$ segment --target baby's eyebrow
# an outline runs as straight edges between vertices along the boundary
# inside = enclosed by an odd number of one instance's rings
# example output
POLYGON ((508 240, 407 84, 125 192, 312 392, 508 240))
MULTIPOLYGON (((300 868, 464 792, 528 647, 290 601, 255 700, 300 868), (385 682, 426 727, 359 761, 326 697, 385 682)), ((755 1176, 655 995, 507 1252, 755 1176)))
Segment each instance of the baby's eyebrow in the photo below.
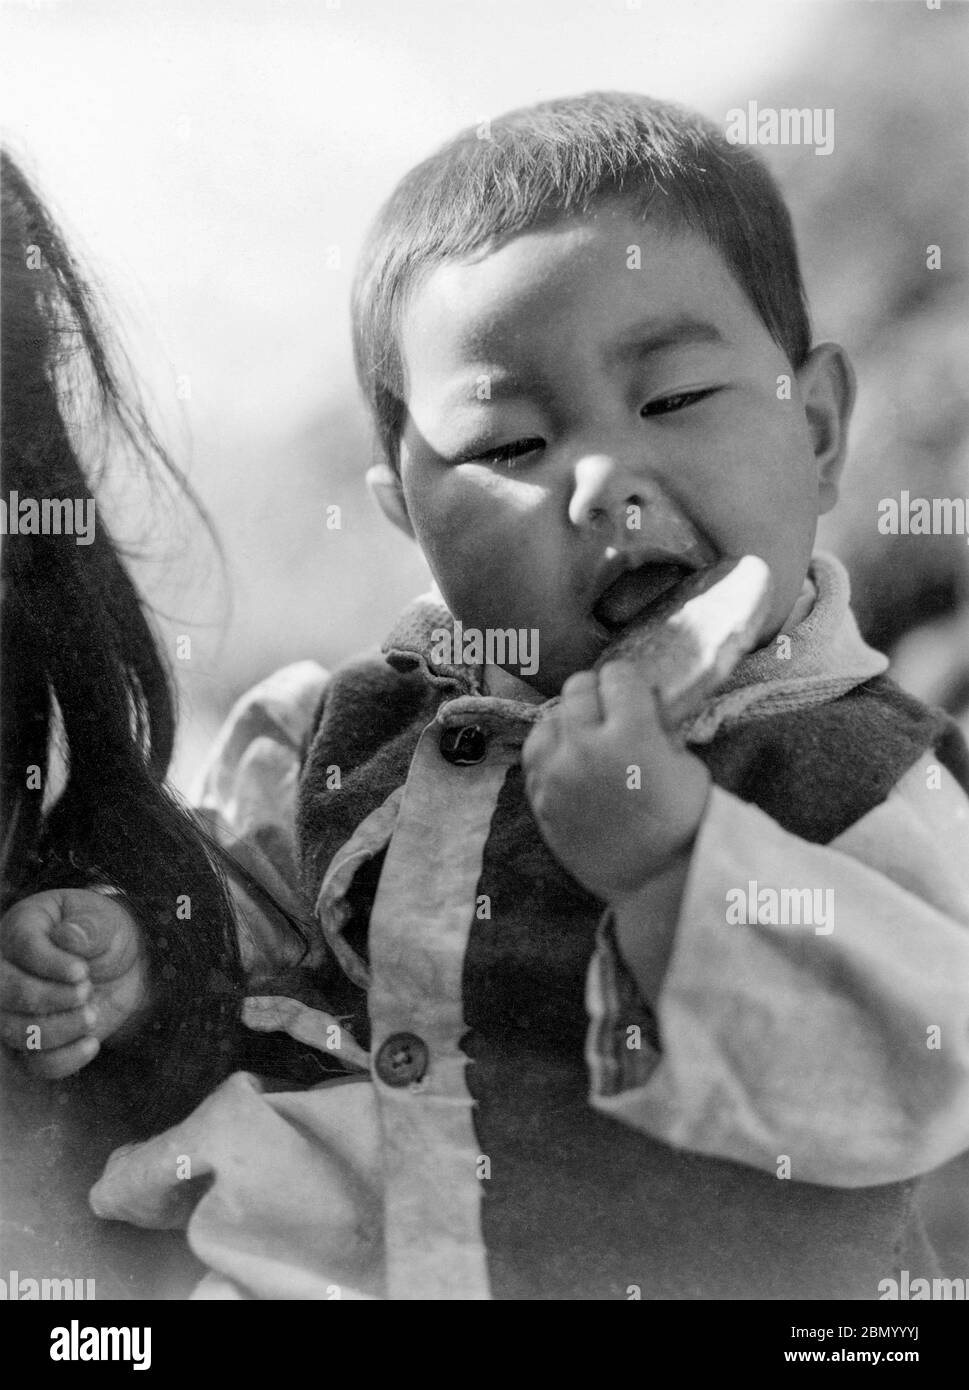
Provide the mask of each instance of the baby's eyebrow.
MULTIPOLYGON (((712 322, 687 315, 673 317, 648 318, 623 330, 616 341, 605 350, 605 361, 610 362, 640 362, 647 357, 666 351, 697 344, 728 346, 730 341, 718 326, 712 322)), ((539 399, 550 394, 547 384, 533 376, 501 370, 489 371, 485 367, 465 380, 448 394, 446 404, 452 407, 487 400, 539 399), (487 379, 487 395, 483 398, 480 391, 483 379, 487 379)))
POLYGON ((624 330, 614 347, 610 349, 607 355, 612 358, 641 360, 645 357, 674 348, 696 344, 728 345, 728 340, 719 327, 712 322, 686 315, 671 318, 647 319, 624 330))
POLYGON ((511 373, 503 370, 490 372, 483 368, 465 379, 446 394, 445 405, 451 407, 499 400, 534 399, 540 400, 551 394, 546 384, 531 374, 511 373), (487 395, 482 395, 482 384, 487 381, 487 395))

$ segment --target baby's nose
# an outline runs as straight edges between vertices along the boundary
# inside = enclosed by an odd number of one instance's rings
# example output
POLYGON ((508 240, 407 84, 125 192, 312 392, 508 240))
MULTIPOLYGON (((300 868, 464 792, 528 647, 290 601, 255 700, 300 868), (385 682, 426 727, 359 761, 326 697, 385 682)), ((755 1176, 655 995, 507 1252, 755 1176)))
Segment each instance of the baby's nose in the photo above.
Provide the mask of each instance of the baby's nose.
POLYGON ((652 549, 657 545, 677 551, 691 551, 697 544, 696 532, 678 506, 658 481, 606 454, 585 456, 575 467, 575 484, 569 506, 569 519, 576 528, 603 534, 609 531, 611 545, 624 550, 652 549))
POLYGON ((621 494, 629 492, 632 481, 609 455, 586 455, 577 463, 575 471, 575 484, 569 506, 569 518, 573 525, 580 529, 614 523, 616 510, 620 503, 621 494))

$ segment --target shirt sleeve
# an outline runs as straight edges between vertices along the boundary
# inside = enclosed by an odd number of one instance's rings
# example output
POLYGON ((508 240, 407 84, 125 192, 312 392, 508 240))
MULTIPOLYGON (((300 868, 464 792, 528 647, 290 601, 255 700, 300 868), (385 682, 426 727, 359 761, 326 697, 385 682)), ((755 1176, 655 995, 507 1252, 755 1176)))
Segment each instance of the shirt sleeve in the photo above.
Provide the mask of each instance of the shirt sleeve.
MULTIPOLYGON (((279 670, 241 697, 229 715, 198 778, 192 801, 208 829, 238 864, 288 912, 310 926, 313 922, 312 906, 301 896, 295 838, 297 783, 329 676, 314 662, 300 662, 279 670)), ((238 921, 243 966, 248 979, 276 976, 293 967, 314 968, 323 958, 322 943, 311 939, 309 949, 265 900, 248 891, 241 877, 229 881, 238 921)))
POLYGON ((969 1147, 969 800, 950 773, 927 755, 900 781, 887 799, 826 847, 792 836, 756 807, 715 786, 698 835, 676 921, 673 950, 653 1011, 617 948, 613 929, 621 914, 644 915, 635 895, 610 910, 602 924, 588 979, 591 1105, 673 1146, 723 1157, 798 1180, 851 1188, 901 1180, 935 1168, 969 1147))

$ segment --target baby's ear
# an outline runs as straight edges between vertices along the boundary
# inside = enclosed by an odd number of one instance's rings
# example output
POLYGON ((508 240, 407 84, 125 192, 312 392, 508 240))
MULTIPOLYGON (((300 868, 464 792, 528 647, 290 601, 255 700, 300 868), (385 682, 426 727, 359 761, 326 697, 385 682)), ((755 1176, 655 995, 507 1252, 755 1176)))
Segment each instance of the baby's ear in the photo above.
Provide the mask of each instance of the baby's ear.
POLYGON ((812 439, 818 474, 820 512, 827 512, 835 505, 847 450, 848 428, 856 394, 856 382, 854 370, 846 352, 837 343, 825 342, 814 347, 797 373, 798 383, 812 439))
POLYGON ((408 513, 399 476, 394 471, 385 461, 371 466, 367 471, 366 480, 369 490, 383 512, 393 524, 411 538, 416 539, 408 513))

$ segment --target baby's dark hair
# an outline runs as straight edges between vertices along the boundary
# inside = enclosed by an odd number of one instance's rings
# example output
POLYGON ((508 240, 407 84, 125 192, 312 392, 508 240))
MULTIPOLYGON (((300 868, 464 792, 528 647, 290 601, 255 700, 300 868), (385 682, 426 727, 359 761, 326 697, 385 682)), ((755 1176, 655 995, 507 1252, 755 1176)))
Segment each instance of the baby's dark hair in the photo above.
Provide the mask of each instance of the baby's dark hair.
POLYGON ((605 204, 619 202, 646 221, 702 236, 717 250, 770 333, 796 370, 810 349, 810 324, 790 215, 772 175, 751 149, 731 144, 713 122, 673 104, 634 94, 593 93, 549 101, 508 113, 489 125, 463 131, 404 176, 377 216, 358 265, 353 294, 354 353, 358 377, 374 419, 383 456, 396 470, 405 406, 398 324, 409 291, 430 267, 497 245, 526 230, 588 213, 605 204))

